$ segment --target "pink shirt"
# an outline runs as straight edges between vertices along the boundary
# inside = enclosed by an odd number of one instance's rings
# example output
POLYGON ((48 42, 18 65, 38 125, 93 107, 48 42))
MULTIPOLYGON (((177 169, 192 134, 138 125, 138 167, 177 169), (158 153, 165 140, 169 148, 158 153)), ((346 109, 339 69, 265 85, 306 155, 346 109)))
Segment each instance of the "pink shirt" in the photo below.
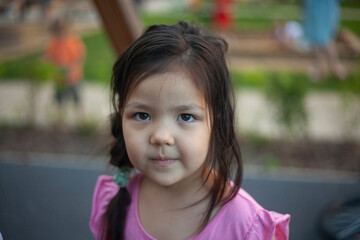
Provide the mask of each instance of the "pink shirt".
MULTIPOLYGON (((268 211, 261 207, 248 193, 241 189, 235 198, 223 206, 213 219, 209 223, 200 233, 189 239, 194 240, 223 239, 264 240, 280 240, 288 239, 289 233, 289 227, 290 215, 287 214, 283 215, 272 211, 268 211)), ((96 239, 100 239, 103 218, 110 200, 115 196, 119 188, 111 176, 104 175, 99 177, 95 189, 93 200, 92 210, 90 222, 90 228, 96 239)), ((156 239, 149 235, 143 227, 140 221, 138 211, 138 192, 142 174, 136 174, 131 180, 127 187, 132 199, 128 212, 125 227, 125 239, 130 240, 153 240, 156 239)))

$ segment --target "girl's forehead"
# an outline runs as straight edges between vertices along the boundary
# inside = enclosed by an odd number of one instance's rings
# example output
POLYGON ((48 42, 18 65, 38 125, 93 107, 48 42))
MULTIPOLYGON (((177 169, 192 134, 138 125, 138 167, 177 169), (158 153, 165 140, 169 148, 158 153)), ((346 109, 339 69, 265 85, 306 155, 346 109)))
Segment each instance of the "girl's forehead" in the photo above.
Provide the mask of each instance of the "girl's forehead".
POLYGON ((191 93, 195 93, 195 92, 203 98, 204 98, 203 92, 199 85, 187 71, 176 69, 172 69, 165 72, 157 73, 148 76, 135 79, 133 85, 127 95, 127 101, 135 94, 140 91, 143 93, 150 92, 157 92, 157 94, 164 92, 171 94, 172 93, 182 94, 186 95, 191 92, 191 93))
POLYGON ((196 85, 193 80, 186 75, 178 72, 167 72, 160 74, 155 74, 144 79, 135 86, 132 94, 136 94, 136 92, 140 91, 143 93, 150 92, 158 94, 156 95, 167 94, 182 94, 186 95, 189 93, 195 93, 199 94, 201 92, 196 85))
POLYGON ((124 107, 126 108, 131 106, 144 106, 167 109, 173 109, 187 106, 188 108, 191 106, 207 111, 208 107, 202 93, 195 84, 193 80, 187 77, 187 75, 176 73, 178 72, 168 72, 163 74, 155 74, 143 80, 135 87, 125 103, 124 107))

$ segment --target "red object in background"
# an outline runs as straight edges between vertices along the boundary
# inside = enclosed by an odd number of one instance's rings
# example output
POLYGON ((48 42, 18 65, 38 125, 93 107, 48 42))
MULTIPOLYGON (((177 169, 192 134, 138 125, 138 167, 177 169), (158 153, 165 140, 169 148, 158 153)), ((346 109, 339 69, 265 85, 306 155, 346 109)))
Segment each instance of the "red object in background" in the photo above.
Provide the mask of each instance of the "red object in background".
POLYGON ((232 28, 234 23, 234 19, 233 14, 234 11, 233 6, 234 8, 233 0, 214 0, 214 8, 213 23, 215 27, 216 28, 220 30, 228 30, 232 28))

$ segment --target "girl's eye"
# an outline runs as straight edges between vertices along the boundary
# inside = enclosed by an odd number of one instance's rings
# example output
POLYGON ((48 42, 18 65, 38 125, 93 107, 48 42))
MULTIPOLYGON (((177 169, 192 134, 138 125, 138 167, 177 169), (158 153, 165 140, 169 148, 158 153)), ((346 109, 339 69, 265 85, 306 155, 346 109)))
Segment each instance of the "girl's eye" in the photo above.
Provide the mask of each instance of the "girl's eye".
POLYGON ((181 114, 178 116, 178 120, 180 121, 187 122, 191 122, 195 120, 195 117, 193 115, 189 114, 181 114))
POLYGON ((143 121, 150 120, 150 116, 146 113, 145 113, 139 112, 141 113, 136 113, 135 115, 135 119, 141 121, 143 121))

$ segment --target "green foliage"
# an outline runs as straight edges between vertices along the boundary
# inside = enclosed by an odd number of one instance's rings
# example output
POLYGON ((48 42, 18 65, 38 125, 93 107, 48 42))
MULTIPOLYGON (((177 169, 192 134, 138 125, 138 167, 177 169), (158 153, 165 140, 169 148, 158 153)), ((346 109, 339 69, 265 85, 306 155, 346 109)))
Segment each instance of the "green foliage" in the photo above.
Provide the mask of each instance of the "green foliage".
POLYGON ((142 22, 145 27, 148 26, 155 24, 161 24, 170 25, 175 24, 181 20, 183 20, 192 23, 203 24, 201 25, 209 26, 210 18, 210 16, 206 13, 200 12, 202 13, 192 13, 188 11, 185 10, 185 11, 173 13, 173 12, 164 13, 158 14, 148 13, 144 13, 140 15, 142 22))
POLYGON ((36 53, 28 55, 19 58, 3 62, 0 65, 0 78, 6 78, 7 80, 16 79, 24 79, 29 80, 34 83, 42 83, 48 80, 52 79, 58 70, 54 66, 48 62, 42 60, 40 54, 36 53))
POLYGON ((342 7, 353 8, 360 8, 360 2, 357 0, 345 0, 347 1, 342 1, 341 4, 342 7))
POLYGON ((348 94, 354 96, 360 97, 360 68, 357 68, 355 72, 346 79, 347 80, 342 83, 342 89, 343 93, 348 94))
POLYGON ((264 88, 267 99, 271 102, 274 107, 276 111, 276 117, 279 123, 284 129, 283 135, 287 136, 291 136, 299 131, 303 132, 306 125, 307 120, 307 116, 305 107, 304 102, 308 89, 305 83, 307 79, 303 79, 303 81, 296 81, 296 79, 293 79, 291 74, 283 72, 285 73, 272 74, 264 88))
POLYGON ((5 64, 0 64, 0 82, 3 77, 5 73, 6 69, 4 65, 5 64))
POLYGON ((51 64, 42 60, 38 58, 32 61, 28 64, 27 64, 25 70, 24 68, 24 72, 27 77, 27 79, 36 83, 42 83, 53 78, 58 70, 51 64))
POLYGON ((98 128, 98 123, 94 120, 89 118, 81 121, 80 122, 76 127, 75 130, 77 133, 83 136, 91 136, 95 134, 98 128))
POLYGON ((201 8, 195 11, 193 11, 186 7, 181 4, 177 6, 174 6, 171 10, 159 13, 155 13, 143 11, 139 14, 140 20, 141 18, 142 23, 145 28, 148 26, 155 24, 161 24, 170 25, 175 24, 181 20, 186 21, 190 23, 197 24, 202 26, 209 27, 210 25, 210 21, 212 10, 212 1, 204 0, 201 8))
POLYGON ((250 71, 245 71, 239 72, 237 71, 231 72, 231 76, 235 87, 239 88, 240 87, 251 87, 260 88, 265 85, 270 74, 266 71, 260 70, 248 70, 250 71))
POLYGON ((346 119, 347 123, 347 129, 344 129, 348 132, 346 133, 351 135, 353 133, 353 129, 358 127, 360 123, 360 69, 356 69, 358 70, 353 74, 347 78, 347 80, 343 82, 341 86, 341 90, 343 98, 343 102, 344 118, 346 119))
MULTIPOLYGON (((234 87, 239 88, 252 88, 261 89, 267 84, 268 80, 274 75, 281 74, 281 72, 272 72, 260 69, 255 69, 255 70, 233 71, 232 70, 231 75, 234 85, 234 87)), ((333 91, 338 92, 342 90, 347 81, 340 81, 334 76, 330 75, 321 83, 309 81, 308 75, 304 73, 297 73, 289 72, 285 73, 293 80, 290 81, 301 82, 302 85, 310 90, 323 91, 333 91)), ((351 73, 349 79, 357 78, 356 73, 351 73)))
POLYGON ((360 35, 360 26, 359 21, 355 20, 351 21, 352 20, 344 20, 341 22, 341 26, 342 28, 346 28, 350 30, 359 37, 360 35))
POLYGON ((285 21, 294 20, 298 20, 300 17, 300 11, 299 6, 290 3, 281 3, 281 4, 268 1, 263 1, 259 2, 254 2, 238 3, 236 10, 236 29, 240 31, 255 32, 260 32, 272 30, 274 26, 276 21, 280 20, 285 21))
POLYGON ((104 84, 109 84, 111 77, 112 71, 112 67, 115 61, 116 56, 115 55, 115 50, 111 46, 109 41, 104 31, 100 31, 88 36, 83 38, 87 50, 87 54, 84 66, 84 79, 92 81, 100 82, 104 84))
POLYGON ((267 171, 271 172, 275 172, 280 165, 280 161, 279 157, 273 154, 269 154, 265 156, 264 163, 264 167, 267 171))
POLYGON ((26 74, 27 74, 33 65, 33 61, 39 61, 40 57, 40 53, 35 53, 14 59, 8 60, 1 63, 3 70, 1 77, 7 79, 7 80, 16 79, 22 79, 27 78, 26 74))
POLYGON ((247 131, 242 137, 242 138, 247 140, 245 141, 250 144, 255 150, 259 150, 265 147, 270 143, 270 139, 254 131, 247 131))

